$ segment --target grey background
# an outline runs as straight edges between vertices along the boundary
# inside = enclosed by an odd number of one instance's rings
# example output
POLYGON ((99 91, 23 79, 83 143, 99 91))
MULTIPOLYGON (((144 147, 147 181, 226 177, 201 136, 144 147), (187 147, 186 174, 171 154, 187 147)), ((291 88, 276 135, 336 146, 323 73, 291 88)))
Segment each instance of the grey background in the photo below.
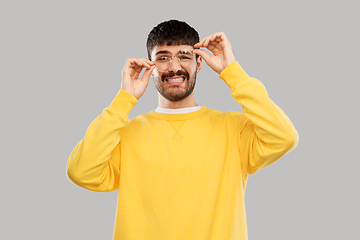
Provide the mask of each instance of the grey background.
MULTIPOLYGON (((358 4, 354 1, 264 1, 209 1, 201 3, 194 1, 125 1, 0 1, 0 12, 1 146, 1 181, 3 186, 0 209, 1 226, 0 239, 112 239, 117 193, 96 193, 77 187, 69 181, 66 175, 66 161, 75 144, 83 138, 88 125, 112 100, 120 88, 121 72, 127 57, 146 57, 145 41, 149 31, 160 22, 174 18, 186 21, 198 30, 202 38, 218 31, 224 31, 231 42, 238 61, 247 72, 264 83, 272 100, 282 108, 292 121, 301 136, 297 148, 269 167, 250 177, 246 192, 246 199, 249 239, 357 239, 359 220, 359 178, 358 174, 359 122, 359 23, 358 4)), ((241 107, 234 101, 226 84, 204 63, 195 91, 197 104, 224 111, 241 111, 241 107)), ((157 106, 157 93, 151 80, 147 91, 132 111, 130 117, 150 111, 157 106)))

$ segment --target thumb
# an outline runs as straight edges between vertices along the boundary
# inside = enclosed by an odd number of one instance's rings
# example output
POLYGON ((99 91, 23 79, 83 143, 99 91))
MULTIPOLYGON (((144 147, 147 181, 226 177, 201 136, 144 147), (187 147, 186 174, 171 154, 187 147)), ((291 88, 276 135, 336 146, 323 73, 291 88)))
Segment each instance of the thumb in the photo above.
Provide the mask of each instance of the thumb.
POLYGON ((208 62, 211 56, 205 51, 201 49, 195 49, 194 48, 193 53, 197 54, 202 57, 207 64, 208 64, 208 62))

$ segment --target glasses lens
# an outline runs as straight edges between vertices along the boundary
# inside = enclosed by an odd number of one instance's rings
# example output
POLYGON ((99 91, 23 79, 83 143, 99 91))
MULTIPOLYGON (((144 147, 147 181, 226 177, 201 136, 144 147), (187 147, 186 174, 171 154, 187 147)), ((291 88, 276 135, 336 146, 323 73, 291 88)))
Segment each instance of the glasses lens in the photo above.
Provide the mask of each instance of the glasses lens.
POLYGON ((156 68, 161 72, 165 72, 169 70, 170 68, 171 62, 174 61, 173 58, 176 58, 180 63, 183 67, 185 63, 186 64, 190 62, 194 59, 194 55, 192 52, 192 51, 193 50, 185 49, 180 51, 174 56, 167 54, 157 56, 157 57, 155 61, 156 68))
POLYGON ((185 63, 190 62, 193 60, 194 56, 194 54, 189 50, 184 50, 178 53, 177 58, 181 63, 185 63))
POLYGON ((157 60, 155 61, 155 65, 158 70, 158 71, 163 72, 167 71, 169 69, 170 65, 170 58, 166 59, 168 60, 157 60))

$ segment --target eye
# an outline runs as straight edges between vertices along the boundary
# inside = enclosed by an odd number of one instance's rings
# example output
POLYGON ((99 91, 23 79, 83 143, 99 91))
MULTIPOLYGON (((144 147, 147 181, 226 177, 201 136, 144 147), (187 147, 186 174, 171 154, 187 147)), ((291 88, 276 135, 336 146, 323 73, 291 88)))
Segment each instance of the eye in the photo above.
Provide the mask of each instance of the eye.
POLYGON ((169 57, 167 56, 161 56, 157 58, 156 61, 168 61, 169 57))
POLYGON ((183 55, 179 55, 178 58, 185 61, 187 60, 191 60, 192 59, 192 55, 188 54, 181 54, 183 55))

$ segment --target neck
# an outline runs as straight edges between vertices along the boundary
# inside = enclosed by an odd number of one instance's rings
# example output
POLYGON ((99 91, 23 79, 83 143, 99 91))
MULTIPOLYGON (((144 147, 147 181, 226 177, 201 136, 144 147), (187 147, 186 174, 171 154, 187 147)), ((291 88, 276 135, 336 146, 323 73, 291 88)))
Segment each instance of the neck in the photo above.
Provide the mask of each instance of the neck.
POLYGON ((192 92, 189 96, 182 100, 178 101, 170 101, 166 99, 160 94, 158 92, 158 106, 164 108, 176 109, 181 108, 185 108, 198 106, 198 105, 195 101, 194 92, 192 92))

